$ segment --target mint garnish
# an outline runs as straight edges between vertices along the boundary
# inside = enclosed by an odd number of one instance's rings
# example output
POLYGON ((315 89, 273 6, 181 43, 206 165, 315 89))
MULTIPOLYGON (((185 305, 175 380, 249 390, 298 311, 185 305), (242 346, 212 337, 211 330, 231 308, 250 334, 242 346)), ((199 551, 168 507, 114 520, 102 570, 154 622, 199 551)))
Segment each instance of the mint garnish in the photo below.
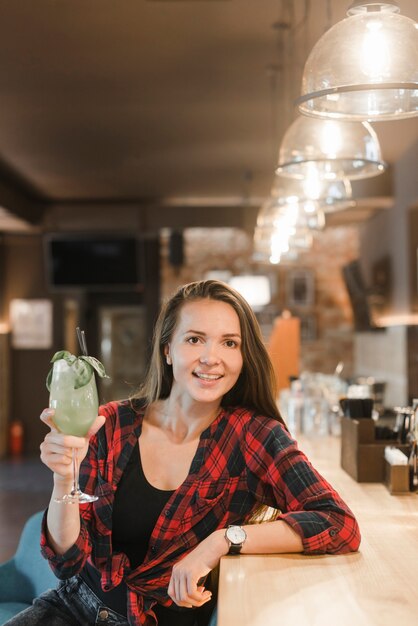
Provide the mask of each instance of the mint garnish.
MULTIPOLYGON (((62 359, 66 361, 75 371, 75 383, 74 388, 77 389, 82 387, 89 383, 94 371, 102 378, 109 378, 106 373, 104 366, 99 360, 94 357, 88 356, 76 356, 67 351, 63 350, 55 353, 50 362, 53 363, 62 359)), ((49 392, 50 390, 52 380, 53 368, 51 368, 47 376, 46 382, 46 386, 49 392)))

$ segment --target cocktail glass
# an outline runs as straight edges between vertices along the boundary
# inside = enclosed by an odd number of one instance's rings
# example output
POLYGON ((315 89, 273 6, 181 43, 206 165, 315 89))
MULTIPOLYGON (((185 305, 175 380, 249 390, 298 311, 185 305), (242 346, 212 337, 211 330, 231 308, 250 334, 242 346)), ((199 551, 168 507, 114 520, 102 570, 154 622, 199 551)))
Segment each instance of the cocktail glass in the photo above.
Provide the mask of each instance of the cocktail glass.
MULTIPOLYGON (((49 404, 55 411, 53 420, 55 424, 62 433, 79 437, 85 437, 98 414, 98 396, 94 372, 92 374, 89 382, 76 389, 76 372, 63 358, 53 362, 53 369, 50 387, 50 399, 49 404)), ((56 502, 67 503, 81 503, 92 502, 98 499, 97 496, 89 495, 82 492, 79 487, 79 467, 76 450, 72 449, 73 483, 71 492, 56 500, 56 502)))

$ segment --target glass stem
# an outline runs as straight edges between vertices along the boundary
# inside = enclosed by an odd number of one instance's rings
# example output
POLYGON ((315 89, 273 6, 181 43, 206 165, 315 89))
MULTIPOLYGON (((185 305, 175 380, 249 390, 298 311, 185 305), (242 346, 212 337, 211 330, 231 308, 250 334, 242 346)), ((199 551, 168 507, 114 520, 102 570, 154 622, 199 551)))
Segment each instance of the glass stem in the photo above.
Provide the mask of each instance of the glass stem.
POLYGON ((74 447, 72 450, 72 454, 73 476, 73 480, 72 495, 77 495, 79 491, 79 469, 77 461, 77 455, 76 450, 74 447))

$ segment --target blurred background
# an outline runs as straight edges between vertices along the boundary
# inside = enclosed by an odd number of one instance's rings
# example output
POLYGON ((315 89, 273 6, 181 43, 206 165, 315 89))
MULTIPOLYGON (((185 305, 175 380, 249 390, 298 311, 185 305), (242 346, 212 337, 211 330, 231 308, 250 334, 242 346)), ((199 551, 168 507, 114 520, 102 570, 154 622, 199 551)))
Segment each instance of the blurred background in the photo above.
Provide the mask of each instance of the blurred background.
MULTIPOLYGON (((133 393, 145 372, 155 318, 161 302, 180 284, 209 277, 235 281, 252 303, 276 363, 281 389, 289 391, 292 377, 330 375, 348 383, 384 384, 379 407, 409 404, 418 396, 418 117, 371 123, 380 145, 382 167, 377 175, 352 179, 350 201, 340 210, 326 209, 323 223, 300 252, 272 262, 256 252, 253 238, 261 209, 272 196, 283 138, 299 115, 295 101, 300 95, 303 68, 310 51, 323 34, 346 16, 349 0, 39 0, 8 0, 0 6, 0 457, 35 459, 45 431, 37 416, 48 403, 45 379, 53 352, 64 348, 77 353, 75 326, 85 328, 89 351, 104 362, 112 380, 100 388, 102 402, 133 393), (286 349, 293 366, 283 370, 281 356, 271 347, 275 328, 297 318, 298 331, 286 349)), ((399 0, 400 13, 417 21, 417 0, 399 0)), ((4 490, 19 466, 0 465, 4 490)))

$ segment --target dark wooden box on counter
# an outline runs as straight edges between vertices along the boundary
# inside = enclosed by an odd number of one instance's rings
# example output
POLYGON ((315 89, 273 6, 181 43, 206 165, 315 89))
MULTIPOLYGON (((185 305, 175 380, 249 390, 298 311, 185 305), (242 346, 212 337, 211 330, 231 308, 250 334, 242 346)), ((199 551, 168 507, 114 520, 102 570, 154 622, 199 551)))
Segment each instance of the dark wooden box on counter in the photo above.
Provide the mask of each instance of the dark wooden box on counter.
POLYGON ((408 465, 390 465, 385 459, 385 483, 389 491, 393 495, 410 494, 409 483, 409 469, 408 465))
POLYGON ((341 437, 341 467, 353 478, 358 482, 385 482, 385 467, 384 450, 387 445, 394 445, 401 450, 408 453, 408 446, 404 445, 400 445, 394 440, 376 440, 376 431, 375 421, 370 418, 354 419, 343 417, 341 421, 342 428, 341 437))

